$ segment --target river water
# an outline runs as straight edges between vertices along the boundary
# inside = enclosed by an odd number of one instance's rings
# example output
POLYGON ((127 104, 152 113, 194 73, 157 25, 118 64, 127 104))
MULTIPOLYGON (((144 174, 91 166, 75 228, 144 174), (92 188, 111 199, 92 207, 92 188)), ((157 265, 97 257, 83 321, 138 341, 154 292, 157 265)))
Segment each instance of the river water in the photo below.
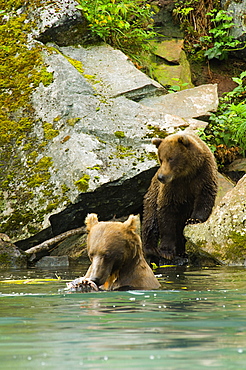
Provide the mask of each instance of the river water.
POLYGON ((34 269, 23 271, 0 271, 0 369, 53 369, 61 370, 94 369, 165 369, 170 370, 233 369, 237 370, 246 369, 246 269, 229 267, 225 268, 201 269, 178 268, 170 267, 157 270, 162 287, 160 291, 99 292, 87 293, 68 293, 64 291, 65 282, 60 280, 42 281, 26 280, 34 278, 45 279, 59 277, 63 280, 71 280, 81 275, 82 266, 77 269, 52 271, 34 269), (25 283, 11 280, 26 279, 25 283))

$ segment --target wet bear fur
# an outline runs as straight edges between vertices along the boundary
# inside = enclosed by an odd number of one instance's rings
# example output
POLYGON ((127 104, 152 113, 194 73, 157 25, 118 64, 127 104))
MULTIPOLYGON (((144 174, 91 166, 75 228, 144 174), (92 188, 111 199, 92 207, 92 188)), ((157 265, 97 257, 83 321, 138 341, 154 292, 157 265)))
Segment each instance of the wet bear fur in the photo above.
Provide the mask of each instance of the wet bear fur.
POLYGON ((157 289, 161 286, 146 261, 143 254, 141 238, 137 232, 139 228, 139 217, 132 215, 124 222, 99 222, 96 214, 88 214, 85 221, 88 233, 87 240, 87 249, 91 264, 85 276, 76 280, 74 284, 87 286, 95 290, 99 289, 108 290, 131 289, 157 289))
POLYGON ((143 247, 147 261, 158 263, 164 259, 176 261, 185 257, 185 245, 186 241, 183 234, 183 230, 186 224, 203 222, 207 220, 213 208, 217 190, 217 166, 213 155, 209 148, 200 138, 193 134, 183 132, 167 136, 165 139, 156 138, 152 139, 152 143, 158 148, 158 158, 160 163, 160 167, 151 182, 149 189, 144 198, 144 205, 142 229, 142 233, 143 247))

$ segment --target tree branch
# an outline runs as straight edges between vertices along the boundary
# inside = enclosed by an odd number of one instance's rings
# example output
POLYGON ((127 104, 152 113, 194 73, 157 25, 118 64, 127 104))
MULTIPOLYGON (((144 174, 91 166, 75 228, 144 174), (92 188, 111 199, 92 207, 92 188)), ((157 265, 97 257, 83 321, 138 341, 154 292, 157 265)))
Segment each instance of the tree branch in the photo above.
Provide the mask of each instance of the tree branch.
POLYGON ((77 235, 82 234, 86 232, 86 227, 84 226, 79 228, 70 230, 54 237, 45 241, 44 242, 29 249, 24 252, 28 254, 28 255, 42 251, 49 250, 53 245, 62 241, 68 237, 75 235, 77 235))

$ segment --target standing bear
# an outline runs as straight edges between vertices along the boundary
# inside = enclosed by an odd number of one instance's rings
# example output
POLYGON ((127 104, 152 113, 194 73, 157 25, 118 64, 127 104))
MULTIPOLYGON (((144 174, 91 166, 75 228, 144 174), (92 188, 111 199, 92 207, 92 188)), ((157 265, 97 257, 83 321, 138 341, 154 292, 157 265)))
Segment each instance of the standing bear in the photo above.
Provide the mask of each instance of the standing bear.
POLYGON ((156 138, 152 139, 152 143, 158 148, 158 158, 160 163, 160 167, 152 179, 149 189, 144 198, 144 205, 142 229, 143 248, 148 261, 158 264, 162 259, 172 260, 176 262, 182 261, 185 256, 185 239, 183 232, 185 225, 192 223, 198 223, 206 221, 211 213, 214 203, 217 191, 217 166, 213 155, 209 148, 200 138, 193 134, 183 132, 170 135, 164 139, 156 138))

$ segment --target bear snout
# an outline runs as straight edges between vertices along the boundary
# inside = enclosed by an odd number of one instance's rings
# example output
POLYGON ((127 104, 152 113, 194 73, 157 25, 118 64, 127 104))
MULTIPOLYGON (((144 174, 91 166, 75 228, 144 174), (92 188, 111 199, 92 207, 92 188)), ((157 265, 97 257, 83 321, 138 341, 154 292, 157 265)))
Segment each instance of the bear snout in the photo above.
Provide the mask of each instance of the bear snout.
POLYGON ((172 176, 168 175, 165 175, 160 173, 157 177, 160 182, 164 184, 168 183, 172 181, 172 176))

